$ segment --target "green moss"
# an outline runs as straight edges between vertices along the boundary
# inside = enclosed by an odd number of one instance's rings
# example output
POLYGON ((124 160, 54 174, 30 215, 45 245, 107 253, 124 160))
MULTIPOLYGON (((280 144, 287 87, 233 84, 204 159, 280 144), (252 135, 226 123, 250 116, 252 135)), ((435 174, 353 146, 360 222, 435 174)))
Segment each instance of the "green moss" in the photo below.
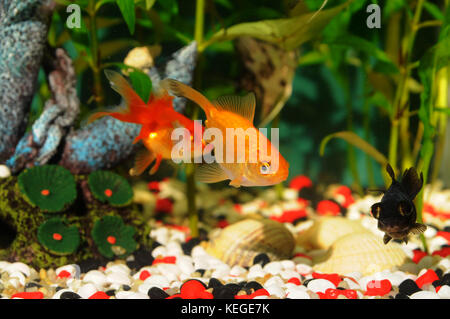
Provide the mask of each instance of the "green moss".
POLYGON ((18 185, 21 192, 25 199, 32 205, 38 206, 38 207, 47 212, 59 212, 64 210, 68 205, 74 201, 77 195, 75 180, 69 170, 57 165, 43 165, 27 169, 18 176, 18 185))

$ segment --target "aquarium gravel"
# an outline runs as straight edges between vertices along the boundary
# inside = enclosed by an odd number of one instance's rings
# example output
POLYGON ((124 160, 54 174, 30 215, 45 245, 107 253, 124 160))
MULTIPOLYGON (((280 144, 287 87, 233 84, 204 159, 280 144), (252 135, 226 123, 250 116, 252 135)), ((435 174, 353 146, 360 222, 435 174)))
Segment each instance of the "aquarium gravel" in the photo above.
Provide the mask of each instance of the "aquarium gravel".
MULTIPOLYGON (((250 267, 231 266, 207 253, 200 239, 190 237, 188 228, 156 221, 150 235, 154 241, 152 247, 141 247, 126 258, 107 261, 92 259, 51 269, 36 269, 23 263, 0 261, 0 288, 1 298, 46 299, 205 299, 402 299, 450 299, 450 224, 448 218, 442 218, 448 210, 448 190, 433 190, 429 197, 425 218, 428 228, 425 234, 430 254, 423 252, 418 238, 412 238, 410 242, 400 246, 408 257, 408 261, 400 266, 366 275, 359 272, 341 273, 324 273, 315 270, 313 260, 321 250, 309 250, 297 244, 292 257, 284 260, 272 260, 263 252, 254 257, 253 263, 250 267)), ((301 199, 294 183, 283 191, 283 201, 273 202, 273 190, 266 190, 262 195, 242 203, 229 206, 231 199, 221 198, 217 204, 227 206, 229 215, 217 217, 216 229, 233 223, 232 216, 241 216, 256 214, 279 221, 282 215, 295 217, 284 219, 283 223, 296 238, 311 226, 312 220, 320 213, 315 208, 314 201, 301 199), (307 203, 303 214, 292 214, 300 204, 307 203)), ((361 221, 362 225, 382 241, 383 233, 376 228, 376 220, 368 214, 370 205, 380 197, 368 196, 360 198, 347 192, 346 199, 343 195, 348 188, 341 186, 341 191, 334 192, 335 197, 327 199, 341 208, 337 214, 346 218, 361 221)), ((149 184, 152 194, 162 196, 170 195, 170 181, 166 180, 155 187, 156 181, 149 184)), ((202 189, 210 194, 204 201, 218 200, 213 191, 202 189)), ((319 214, 336 215, 335 210, 319 214)), ((175 199, 174 207, 178 207, 175 199)))

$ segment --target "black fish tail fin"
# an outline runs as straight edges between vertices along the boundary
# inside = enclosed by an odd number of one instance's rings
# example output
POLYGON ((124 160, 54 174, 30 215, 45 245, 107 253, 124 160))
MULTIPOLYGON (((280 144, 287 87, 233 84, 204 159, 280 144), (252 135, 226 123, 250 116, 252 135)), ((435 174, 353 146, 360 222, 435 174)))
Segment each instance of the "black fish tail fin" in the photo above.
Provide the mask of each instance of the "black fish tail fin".
POLYGON ((420 179, 415 168, 411 167, 405 171, 402 178, 401 183, 403 187, 407 193, 410 199, 413 200, 419 192, 421 189, 423 185, 423 173, 420 174, 420 179))
POLYGON ((389 174, 392 179, 393 183, 396 180, 394 171, 390 164, 388 163, 387 162, 386 170, 388 174, 389 174))

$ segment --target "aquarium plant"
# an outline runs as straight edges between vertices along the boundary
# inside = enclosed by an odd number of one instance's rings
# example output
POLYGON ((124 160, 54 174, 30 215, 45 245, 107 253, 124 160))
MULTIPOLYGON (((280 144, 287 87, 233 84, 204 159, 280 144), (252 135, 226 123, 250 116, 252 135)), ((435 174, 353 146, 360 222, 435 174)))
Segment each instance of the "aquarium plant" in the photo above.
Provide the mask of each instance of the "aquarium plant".
POLYGON ((59 255, 66 255, 74 253, 80 244, 80 240, 79 231, 76 226, 68 226, 66 221, 58 217, 52 217, 40 225, 38 229, 37 236, 39 242, 47 249, 52 253, 59 255))
POLYGON ((98 170, 100 171, 95 171, 89 174, 88 178, 88 182, 89 188, 95 198, 102 202, 106 202, 113 206, 123 206, 128 204, 132 201, 133 197, 133 191, 130 185, 127 180, 123 177, 115 173, 108 171, 102 170, 98 170))

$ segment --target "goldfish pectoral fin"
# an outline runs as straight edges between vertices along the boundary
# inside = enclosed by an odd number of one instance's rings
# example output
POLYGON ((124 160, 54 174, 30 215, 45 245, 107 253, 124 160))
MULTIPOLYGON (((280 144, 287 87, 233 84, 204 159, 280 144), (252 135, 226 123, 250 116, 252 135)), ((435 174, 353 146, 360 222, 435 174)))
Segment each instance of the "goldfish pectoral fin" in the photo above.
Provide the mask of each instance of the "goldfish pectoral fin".
POLYGON ((132 113, 133 107, 140 106, 144 106, 146 105, 139 96, 133 89, 126 79, 119 73, 112 70, 104 70, 105 74, 110 83, 111 87, 123 97, 128 110, 129 108, 132 113))
POLYGON ((241 178, 236 178, 232 180, 229 184, 231 186, 236 187, 234 188, 239 188, 241 184, 242 181, 241 178))
POLYGON ((162 160, 162 155, 160 154, 158 154, 156 158, 156 162, 155 163, 149 172, 150 175, 152 175, 156 173, 159 168, 160 165, 162 160))
POLYGON ((87 120, 87 124, 89 124, 98 119, 102 117, 110 115, 110 112, 97 112, 89 116, 87 120))
POLYGON ((423 224, 417 223, 416 222, 412 228, 411 228, 410 232, 416 235, 423 233, 427 228, 427 226, 423 224))
POLYGON ((253 123, 254 115, 255 111, 256 101, 254 93, 250 93, 242 97, 233 95, 225 96, 220 97, 212 103, 219 109, 226 110, 234 113, 240 115, 248 120, 253 123))
POLYGON ((421 189, 423 185, 423 176, 422 172, 420 175, 420 179, 415 168, 411 167, 404 172, 401 182, 402 185, 405 189, 410 199, 413 200, 419 192, 421 189))
POLYGON ((222 168, 218 163, 213 163, 209 164, 199 164, 195 166, 195 173, 197 180, 198 180, 205 183, 214 183, 229 179, 225 172, 222 168))
POLYGON ((129 172, 130 175, 135 176, 140 175, 155 159, 155 155, 147 149, 143 149, 138 152, 135 159, 135 164, 134 166, 129 172))
POLYGON ((388 235, 386 233, 383 238, 383 243, 386 244, 393 238, 388 235))

